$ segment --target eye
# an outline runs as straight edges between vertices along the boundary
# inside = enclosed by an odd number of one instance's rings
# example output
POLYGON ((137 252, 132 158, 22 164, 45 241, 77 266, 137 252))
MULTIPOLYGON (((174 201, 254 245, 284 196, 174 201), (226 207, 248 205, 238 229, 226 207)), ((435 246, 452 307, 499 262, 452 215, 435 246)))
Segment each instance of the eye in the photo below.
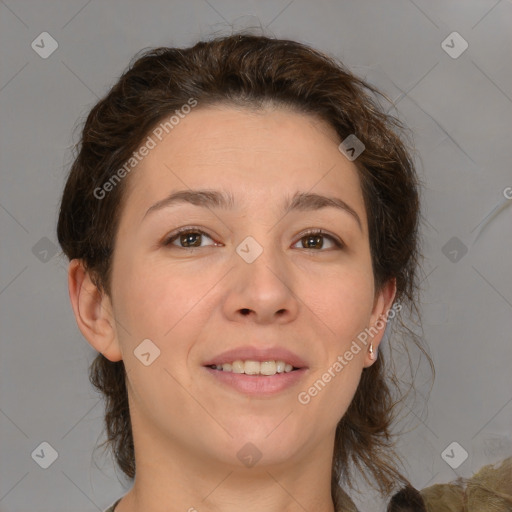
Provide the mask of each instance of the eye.
MULTIPOLYGON (((183 227, 172 233, 164 240, 163 245, 168 247, 171 246, 183 249, 192 249, 214 245, 220 245, 216 243, 205 245, 202 244, 204 237, 213 241, 212 237, 200 228, 190 227, 183 227)), ((320 229, 312 229, 302 234, 296 245, 302 241, 302 249, 316 250, 317 252, 321 249, 325 249, 324 244, 324 239, 328 239, 334 248, 343 249, 344 243, 336 237, 327 233, 320 229)))
POLYGON ((186 227, 178 230, 165 239, 166 240, 162 243, 166 246, 172 246, 185 249, 204 247, 201 242, 204 237, 208 238, 212 240, 210 236, 202 230, 197 228, 191 227, 186 227), (177 245, 172 242, 177 241, 183 245, 177 245))
POLYGON ((344 247, 344 243, 336 237, 329 234, 320 229, 312 229, 303 234, 297 243, 303 241, 303 249, 314 249, 318 250, 324 248, 324 239, 328 239, 335 247, 340 249, 344 247))

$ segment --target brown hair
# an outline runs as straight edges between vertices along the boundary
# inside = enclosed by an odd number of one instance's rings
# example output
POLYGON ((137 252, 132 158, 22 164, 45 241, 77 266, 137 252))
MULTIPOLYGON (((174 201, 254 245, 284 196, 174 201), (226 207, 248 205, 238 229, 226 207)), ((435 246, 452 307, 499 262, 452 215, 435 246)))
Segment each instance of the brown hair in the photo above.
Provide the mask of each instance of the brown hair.
MULTIPOLYGON (((321 118, 335 129, 341 141, 353 133, 364 144, 365 150, 354 162, 358 169, 368 217, 370 244, 376 289, 390 279, 396 279, 397 290, 396 301, 416 311, 419 200, 417 178, 412 159, 401 136, 404 127, 396 118, 383 112, 376 98, 385 96, 363 80, 354 76, 337 60, 298 42, 248 34, 237 34, 198 43, 189 48, 159 48, 147 50, 132 60, 129 67, 104 98, 93 107, 86 120, 76 154, 63 194, 58 225, 58 240, 67 258, 80 258, 101 290, 110 295, 111 260, 127 177, 99 200, 96 192, 125 164, 156 125, 194 98, 200 107, 222 103, 261 109, 267 102, 321 118)), ((382 351, 376 362, 364 370, 353 401, 337 426, 332 471, 332 495, 336 505, 339 499, 338 481, 353 485, 348 465, 353 464, 373 486, 386 496, 397 484, 409 484, 396 468, 397 455, 393 450, 390 427, 395 417, 395 402, 392 385, 398 382, 394 375, 387 376, 382 351)), ((109 444, 120 468, 131 479, 135 474, 134 452, 123 361, 111 362, 99 353, 90 368, 90 381, 104 396, 106 404, 105 425, 109 444)), ((424 352, 411 330, 409 338, 424 352)))

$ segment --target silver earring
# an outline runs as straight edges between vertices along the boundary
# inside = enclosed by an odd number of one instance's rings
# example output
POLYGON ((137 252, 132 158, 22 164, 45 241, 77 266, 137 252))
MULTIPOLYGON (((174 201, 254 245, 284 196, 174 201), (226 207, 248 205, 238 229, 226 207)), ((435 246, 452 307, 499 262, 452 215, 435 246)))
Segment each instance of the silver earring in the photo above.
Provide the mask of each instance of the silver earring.
POLYGON ((369 349, 370 358, 371 360, 375 360, 376 358, 376 354, 375 354, 373 349, 373 345, 371 342, 369 349))

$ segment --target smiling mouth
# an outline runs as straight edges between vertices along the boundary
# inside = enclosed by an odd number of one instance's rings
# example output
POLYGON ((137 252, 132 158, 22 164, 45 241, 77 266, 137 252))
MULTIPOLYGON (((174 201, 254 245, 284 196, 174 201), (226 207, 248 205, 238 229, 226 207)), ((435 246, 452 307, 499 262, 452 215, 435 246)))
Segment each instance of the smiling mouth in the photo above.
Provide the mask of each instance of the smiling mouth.
POLYGON ((301 369, 292 366, 291 364, 281 361, 270 360, 261 362, 252 360, 236 360, 229 363, 224 363, 220 365, 210 365, 206 367, 214 370, 238 374, 243 374, 253 376, 271 376, 284 373, 288 373, 301 369))

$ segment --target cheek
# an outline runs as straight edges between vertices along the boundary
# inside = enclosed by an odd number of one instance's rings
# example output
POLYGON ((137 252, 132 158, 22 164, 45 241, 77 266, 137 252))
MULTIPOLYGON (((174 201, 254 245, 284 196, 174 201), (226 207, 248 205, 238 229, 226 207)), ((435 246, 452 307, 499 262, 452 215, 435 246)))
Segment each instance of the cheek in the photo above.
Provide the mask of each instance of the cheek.
POLYGON ((349 341, 367 326, 371 313, 374 299, 373 276, 365 268, 349 267, 339 269, 335 272, 316 278, 311 278, 301 287, 300 298, 309 309, 315 314, 317 322, 324 325, 332 336, 331 338, 342 344, 349 341))
POLYGON ((373 277, 364 271, 339 272, 336 277, 325 282, 324 293, 310 293, 304 300, 315 314, 312 318, 322 333, 318 338, 319 344, 316 349, 319 359, 319 366, 312 368, 312 374, 306 386, 297 397, 300 407, 304 407, 311 416, 322 417, 322 432, 325 434, 336 426, 349 407, 360 381, 366 347, 357 341, 357 336, 367 328, 373 304, 373 277))
POLYGON ((145 337, 159 339, 170 337, 174 329, 182 323, 187 323, 187 315, 197 307, 203 296, 210 287, 208 275, 171 270, 167 266, 155 264, 156 265, 132 265, 125 270, 126 279, 120 280, 116 290, 119 298, 116 310, 116 315, 127 323, 132 337, 145 337))
POLYGON ((186 383, 190 381, 189 368, 186 364, 191 347, 200 336, 202 327, 201 321, 208 317, 205 308, 206 301, 201 299, 216 281, 203 274, 171 270, 169 265, 156 263, 149 265, 126 261, 119 265, 116 286, 117 298, 115 310, 116 319, 127 329, 118 329, 118 336, 122 347, 124 364, 130 375, 131 387, 139 405, 145 403, 150 395, 155 403, 180 403, 184 413, 189 407, 194 413, 198 412, 176 381, 186 383), (154 350, 158 355, 149 366, 144 366, 137 358, 138 348, 142 341, 150 339, 157 348, 150 344, 149 352, 154 350))
POLYGON ((323 415, 327 420, 326 425, 333 427, 345 413, 355 393, 360 380, 365 354, 365 347, 357 341, 357 336, 367 328, 370 320, 374 296, 374 287, 373 276, 364 265, 338 268, 332 275, 315 278, 318 286, 302 287, 303 301, 314 314, 311 318, 318 328, 318 344, 316 348, 319 365, 313 369, 308 386, 298 398, 299 404, 305 404, 310 412, 323 415))

